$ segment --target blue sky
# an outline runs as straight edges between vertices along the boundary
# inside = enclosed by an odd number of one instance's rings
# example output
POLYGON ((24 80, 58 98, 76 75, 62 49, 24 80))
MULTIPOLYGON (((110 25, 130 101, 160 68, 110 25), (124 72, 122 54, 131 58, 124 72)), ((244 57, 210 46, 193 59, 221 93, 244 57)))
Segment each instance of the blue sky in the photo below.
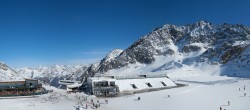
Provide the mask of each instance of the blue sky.
POLYGON ((23 66, 34 67, 41 65, 66 64, 81 64, 94 62, 104 57, 107 53, 116 48, 125 49, 135 41, 155 28, 167 24, 171 24, 182 25, 196 22, 201 20, 205 20, 215 24, 226 23, 250 25, 250 16, 249 12, 250 8, 250 1, 230 0, 176 0, 91 0, 0 0, 0 61, 4 62, 12 67, 25 67, 23 66))

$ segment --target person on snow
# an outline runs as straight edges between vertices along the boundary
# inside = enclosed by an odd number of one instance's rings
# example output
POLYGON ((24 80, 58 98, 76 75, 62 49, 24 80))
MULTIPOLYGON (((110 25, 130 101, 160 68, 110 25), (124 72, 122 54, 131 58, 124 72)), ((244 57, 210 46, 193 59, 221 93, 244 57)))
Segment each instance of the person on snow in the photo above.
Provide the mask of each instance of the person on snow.
POLYGON ((106 104, 108 104, 108 100, 105 100, 106 104))
POLYGON ((140 100, 140 96, 139 95, 138 100, 140 100))
POLYGON ((100 104, 98 99, 97 102, 98 107, 100 107, 100 104))
POLYGON ((230 101, 228 101, 228 106, 230 106, 230 101))

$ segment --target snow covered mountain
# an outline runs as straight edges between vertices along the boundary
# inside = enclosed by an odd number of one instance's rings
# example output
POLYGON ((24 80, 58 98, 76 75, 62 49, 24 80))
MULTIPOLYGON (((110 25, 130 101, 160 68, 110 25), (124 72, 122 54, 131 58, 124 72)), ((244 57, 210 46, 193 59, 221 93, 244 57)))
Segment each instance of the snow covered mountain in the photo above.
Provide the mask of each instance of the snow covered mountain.
POLYGON ((48 67, 44 66, 41 66, 37 68, 29 68, 27 67, 14 70, 10 68, 4 63, 0 63, 0 81, 5 80, 17 80, 25 78, 36 78, 46 83, 50 83, 51 85, 56 86, 59 79, 83 80, 82 78, 96 75, 97 74, 131 74, 152 73, 150 74, 159 73, 178 74, 182 75, 188 73, 192 75, 197 75, 201 73, 206 73, 212 75, 223 75, 239 77, 250 77, 250 33, 250 27, 238 24, 235 25, 226 23, 217 25, 204 21, 200 21, 193 24, 189 24, 184 26, 177 26, 168 24, 154 30, 141 38, 125 50, 116 49, 111 52, 104 58, 100 61, 89 66, 83 65, 75 65, 71 66, 61 65, 56 65, 48 67))
POLYGON ((93 65, 90 65, 84 75, 86 76, 86 78, 90 76, 91 76, 95 75, 92 73, 102 72, 104 71, 101 71, 109 68, 112 68, 113 65, 109 65, 110 63, 111 62, 119 56, 119 55, 124 51, 120 49, 116 49, 112 51, 104 58, 102 60, 92 64, 93 65), (109 66, 106 66, 107 65, 109 66))
POLYGON ((38 79, 44 83, 49 84, 56 87, 58 86, 58 81, 63 79, 74 80, 83 80, 83 75, 85 72, 88 66, 86 65, 56 65, 45 67, 47 66, 41 66, 37 68, 30 68, 26 67, 17 69, 13 69, 3 63, 0 63, 0 81, 18 80, 22 80, 26 78, 31 78, 38 79))
POLYGON ((92 75, 99 74, 138 74, 148 72, 152 73, 157 72, 167 72, 170 70, 179 70, 193 67, 192 68, 200 70, 205 71, 204 68, 216 68, 211 74, 216 74, 232 76, 243 77, 249 77, 250 73, 248 73, 250 70, 250 27, 238 24, 235 25, 231 24, 225 24, 215 25, 211 23, 204 21, 200 21, 193 24, 189 24, 184 26, 180 26, 172 25, 168 24, 154 30, 148 34, 144 36, 134 43, 129 47, 123 51, 117 52, 116 56, 106 61, 108 58, 104 58, 99 64, 95 64, 95 69, 92 64, 88 69, 88 73, 92 75))
POLYGON ((18 80, 23 78, 16 72, 16 71, 12 69, 8 66, 5 64, 1 62, 0 63, 0 81, 13 80, 18 80))
POLYGON ((45 83, 48 83, 53 86, 57 87, 58 85, 58 83, 57 83, 60 79, 77 80, 82 80, 82 76, 85 71, 86 71, 87 67, 87 65, 56 65, 48 67, 44 66, 41 66, 37 68, 29 68, 27 67, 16 69, 17 73, 18 73, 25 78, 32 78, 39 79, 45 83))

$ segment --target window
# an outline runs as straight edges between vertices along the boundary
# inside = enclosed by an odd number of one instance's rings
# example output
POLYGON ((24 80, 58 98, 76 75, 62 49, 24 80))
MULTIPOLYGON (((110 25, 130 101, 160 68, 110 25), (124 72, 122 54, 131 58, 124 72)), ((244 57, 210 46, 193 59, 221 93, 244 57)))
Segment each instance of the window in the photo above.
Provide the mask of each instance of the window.
POLYGON ((134 88, 132 89, 139 89, 134 85, 136 84, 132 84, 130 85, 134 88))
POLYGON ((163 86, 167 86, 162 80, 161 82, 163 86))
POLYGON ((150 83, 146 83, 148 87, 153 87, 150 83))
POLYGON ((110 82, 110 86, 115 86, 115 82, 110 82))

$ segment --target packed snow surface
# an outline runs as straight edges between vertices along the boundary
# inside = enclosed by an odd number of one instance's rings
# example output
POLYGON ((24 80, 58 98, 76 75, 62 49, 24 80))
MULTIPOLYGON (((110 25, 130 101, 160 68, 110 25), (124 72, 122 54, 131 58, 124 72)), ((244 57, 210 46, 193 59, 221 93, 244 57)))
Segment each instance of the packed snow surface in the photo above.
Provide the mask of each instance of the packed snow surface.
MULTIPOLYGON (((86 110, 86 103, 89 110, 96 109, 91 102, 92 98, 95 104, 96 104, 99 99, 100 106, 99 110, 167 110, 219 110, 221 106, 221 108, 228 110, 249 110, 250 106, 250 79, 239 78, 223 76, 220 76, 221 69, 219 64, 213 65, 207 62, 201 63, 195 63, 191 65, 193 66, 182 65, 175 61, 172 61, 172 63, 167 63, 164 67, 158 68, 161 70, 150 74, 160 74, 167 73, 170 78, 176 83, 188 84, 188 86, 157 91, 152 92, 148 92, 124 96, 107 98, 101 97, 89 96, 83 93, 75 93, 67 94, 65 90, 63 90, 48 86, 44 86, 49 90, 53 90, 54 92, 43 95, 37 97, 29 98, 18 97, 10 98, 0 98, 0 109, 3 110, 53 110, 86 110), (87 101, 83 101, 83 97, 87 97, 87 101), (228 107, 228 100, 231 103, 228 107), (169 67, 173 68, 170 70, 168 70, 169 67), (104 102, 108 99, 108 103, 104 102), (140 97, 140 100, 137 98, 140 97)), ((123 74, 127 74, 131 71, 135 72, 139 74, 145 70, 153 68, 160 63, 154 63, 151 65, 137 67, 137 64, 133 65, 133 69, 127 69, 125 70, 121 69, 112 72, 123 72, 123 74)), ((166 58, 167 57, 162 57, 162 59, 166 58)), ((124 83, 124 88, 126 85, 124 83)), ((241 72, 240 70, 237 72, 241 72)))
POLYGON ((188 84, 188 86, 178 88, 168 89, 163 90, 159 91, 149 92, 137 94, 118 97, 106 98, 98 98, 94 96, 89 96, 83 93, 75 93, 67 94, 65 90, 62 90, 47 86, 45 87, 50 90, 55 90, 52 92, 41 96, 30 98, 0 98, 0 106, 1 110, 65 110, 86 110, 86 103, 88 106, 87 110, 91 110, 95 109, 91 102, 91 98, 96 105, 98 99, 101 107, 97 110, 167 110, 219 110, 221 106, 223 109, 230 110, 249 110, 250 106, 250 79, 231 78, 227 77, 219 76, 211 76, 195 77, 186 75, 186 76, 176 78, 172 79, 176 82, 181 83, 188 84), (87 101, 83 101, 83 97, 87 97, 87 101), (228 100, 231 103, 228 107, 228 100), (210 79, 204 81, 203 78, 210 79), (108 99, 108 103, 104 102, 108 99), (140 100, 137 98, 140 97, 140 100), (246 96, 244 95, 246 92, 246 96), (79 109, 77 109, 79 105, 79 109))

